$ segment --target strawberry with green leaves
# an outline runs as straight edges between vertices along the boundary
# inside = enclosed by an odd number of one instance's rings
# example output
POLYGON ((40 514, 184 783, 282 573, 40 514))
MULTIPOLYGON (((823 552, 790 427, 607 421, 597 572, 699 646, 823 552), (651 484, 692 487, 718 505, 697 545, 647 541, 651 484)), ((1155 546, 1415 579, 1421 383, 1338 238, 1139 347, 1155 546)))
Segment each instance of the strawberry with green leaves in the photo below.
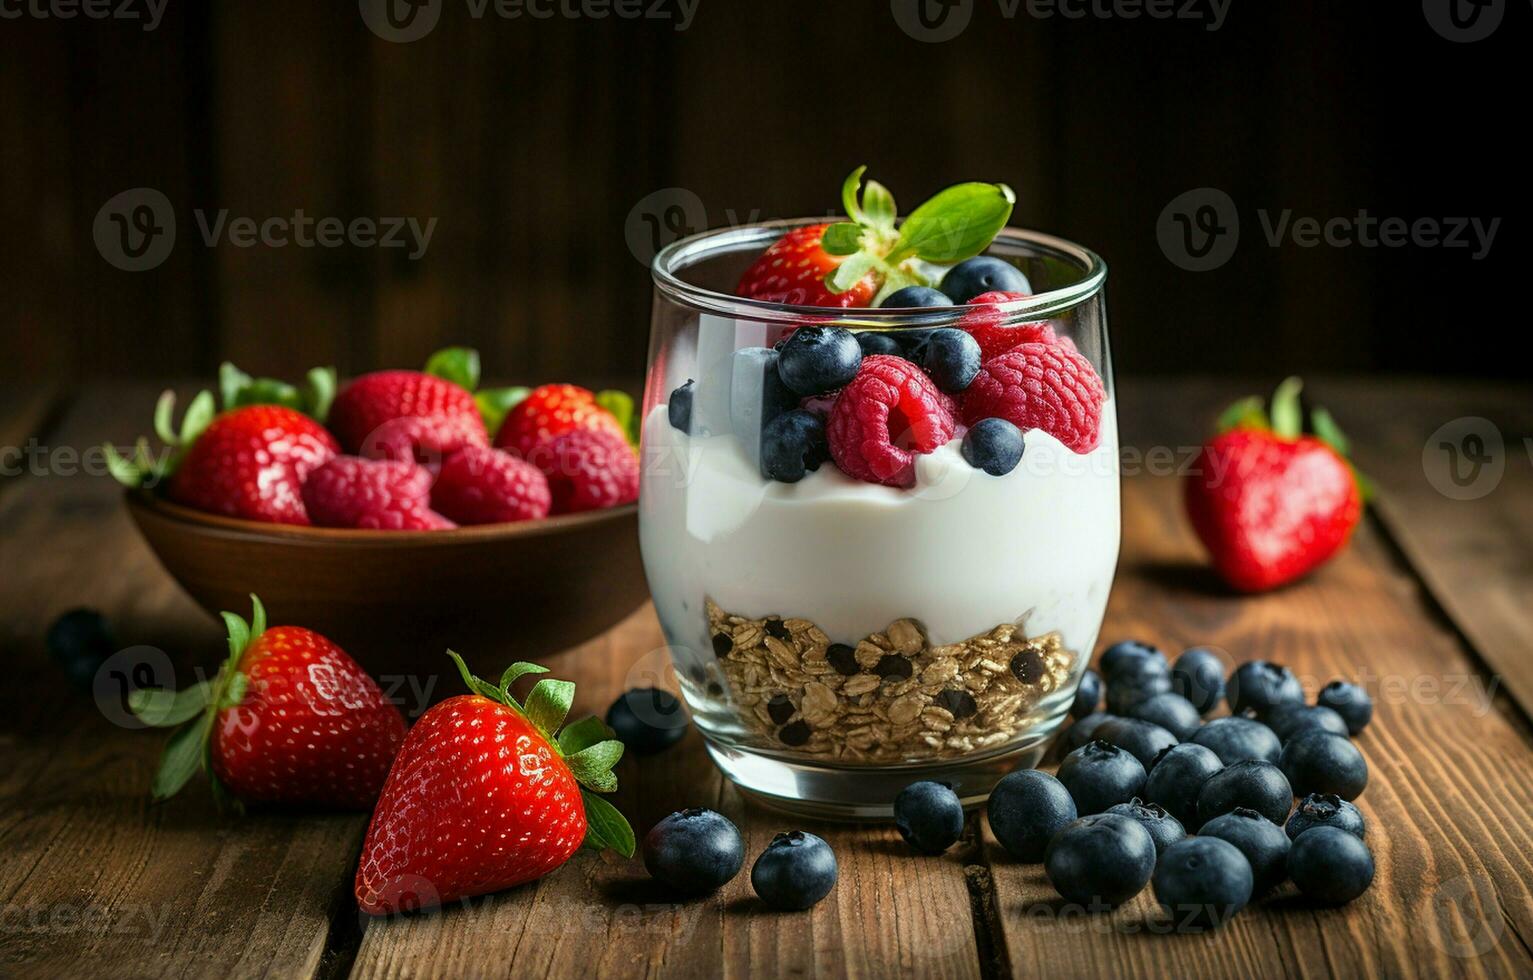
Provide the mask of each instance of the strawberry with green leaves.
POLYGON ((769 302, 818 307, 849 308, 873 306, 907 286, 934 286, 932 267, 956 263, 982 253, 1005 226, 1016 198, 1007 185, 970 182, 947 188, 917 208, 902 223, 897 221, 897 208, 891 192, 875 180, 861 186, 866 167, 860 167, 843 182, 842 198, 847 220, 792 229, 770 247, 745 271, 735 290, 738 296, 769 302))
POLYGON ((539 679, 522 704, 511 695, 511 686, 523 675, 547 672, 530 662, 513 664, 495 685, 474 676, 456 653, 449 651, 472 693, 451 698, 429 709, 413 726, 395 760, 368 829, 355 881, 355 896, 363 912, 388 915, 502 890, 546 875, 567 861, 582 845, 633 856, 634 832, 619 812, 598 794, 616 790, 615 766, 624 746, 594 715, 564 726, 575 685, 563 680, 539 679))
POLYGON ((1243 592, 1264 592, 1300 578, 1331 559, 1344 547, 1361 518, 1367 482, 1346 461, 1347 440, 1327 411, 1316 408, 1311 414, 1311 435, 1304 432, 1299 379, 1290 377, 1277 388, 1268 409, 1257 396, 1237 402, 1220 417, 1220 434, 1204 444, 1184 484, 1184 500, 1189 519, 1223 580, 1243 592))
POLYGON ((130 706, 141 721, 154 727, 176 727, 165 749, 152 788, 156 801, 176 794, 199 769, 208 775, 219 804, 278 804, 354 810, 369 810, 377 798, 405 732, 404 718, 360 665, 330 640, 306 628, 287 626, 266 628, 266 612, 254 595, 251 623, 228 611, 222 614, 228 629, 230 655, 215 677, 177 692, 142 688, 131 695, 130 706))

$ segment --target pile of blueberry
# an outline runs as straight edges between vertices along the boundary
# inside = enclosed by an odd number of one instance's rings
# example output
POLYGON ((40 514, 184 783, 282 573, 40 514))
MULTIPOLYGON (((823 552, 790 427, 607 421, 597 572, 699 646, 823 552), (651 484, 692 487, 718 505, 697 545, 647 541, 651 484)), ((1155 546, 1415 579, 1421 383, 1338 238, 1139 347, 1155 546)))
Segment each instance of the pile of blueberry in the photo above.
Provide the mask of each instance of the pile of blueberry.
MULTIPOLYGON (((1099 673, 1087 670, 1071 712, 1078 719, 1062 737, 1068 752, 1055 775, 1028 769, 1012 773, 997 783, 986 808, 993 834, 1007 852, 1020 861, 1042 864, 1057 892, 1072 902, 1103 910, 1124 903, 1150 884, 1178 931, 1218 927, 1253 899, 1291 879, 1303 895, 1322 905, 1343 905, 1365 892, 1375 873, 1361 812, 1352 803, 1368 784, 1367 762, 1351 741, 1371 720, 1372 701, 1360 686, 1337 680, 1323 688, 1314 705, 1305 704, 1301 684, 1288 668, 1262 661, 1245 662, 1226 679, 1218 656, 1204 648, 1189 649, 1171 665, 1159 650, 1141 643, 1124 641, 1104 652, 1099 673), (1233 714, 1203 722, 1223 700, 1233 714), (1097 711, 1105 695, 1108 712, 1097 711)), ((934 782, 909 786, 895 802, 896 821, 906 840, 919 850, 936 853, 955 842, 962 828, 962 807, 953 791, 934 782)))
MULTIPOLYGON (((644 863, 651 876, 681 896, 695 896, 713 892, 734 878, 744 866, 744 841, 736 825, 714 810, 695 808, 673 813, 656 824, 644 838, 642 849, 644 863)), ((814 906, 834 888, 838 875, 837 859, 828 843, 814 834, 798 830, 776 834, 756 860, 750 873, 753 888, 766 907, 781 910, 803 910, 814 906)))

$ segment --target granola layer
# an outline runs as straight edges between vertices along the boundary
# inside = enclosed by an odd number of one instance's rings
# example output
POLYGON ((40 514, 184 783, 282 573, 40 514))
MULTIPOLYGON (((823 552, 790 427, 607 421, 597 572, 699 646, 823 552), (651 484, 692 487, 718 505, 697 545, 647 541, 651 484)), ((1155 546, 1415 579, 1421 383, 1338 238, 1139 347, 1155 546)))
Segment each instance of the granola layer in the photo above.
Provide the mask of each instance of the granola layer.
POLYGON ((710 598, 706 607, 714 648, 742 722, 771 746, 845 761, 890 762, 957 756, 1006 743, 1026 726, 1029 712, 1040 700, 1068 684, 1076 658, 1056 631, 1030 639, 1017 624, 1006 623, 958 643, 932 647, 918 619, 904 618, 852 645, 836 644, 813 622, 799 618, 752 618, 724 612, 710 598))

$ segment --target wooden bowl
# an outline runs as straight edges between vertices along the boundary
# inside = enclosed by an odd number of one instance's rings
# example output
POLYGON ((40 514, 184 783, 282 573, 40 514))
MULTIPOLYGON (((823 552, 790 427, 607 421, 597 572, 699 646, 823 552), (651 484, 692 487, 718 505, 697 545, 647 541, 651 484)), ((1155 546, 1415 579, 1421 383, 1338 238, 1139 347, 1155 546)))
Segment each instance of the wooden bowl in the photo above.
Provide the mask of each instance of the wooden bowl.
POLYGON ((636 505, 520 523, 426 532, 397 532, 299 527, 233 519, 182 507, 141 490, 126 495, 127 508, 147 543, 170 575, 210 614, 229 609, 249 618, 251 592, 265 603, 272 623, 307 626, 334 640, 374 674, 431 674, 452 670, 444 650, 457 650, 482 676, 495 677, 513 660, 535 660, 584 642, 616 625, 649 597, 639 552, 636 505))

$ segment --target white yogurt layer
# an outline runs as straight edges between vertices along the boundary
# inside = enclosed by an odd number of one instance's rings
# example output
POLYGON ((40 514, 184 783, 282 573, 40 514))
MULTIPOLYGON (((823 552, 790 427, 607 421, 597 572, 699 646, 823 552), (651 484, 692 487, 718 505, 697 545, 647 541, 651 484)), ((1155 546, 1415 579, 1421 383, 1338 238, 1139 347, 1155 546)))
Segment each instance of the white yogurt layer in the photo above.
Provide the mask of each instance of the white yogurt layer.
POLYGON ((643 433, 644 474, 639 502, 641 542, 651 592, 670 643, 712 656, 703 598, 710 597, 728 612, 749 617, 800 617, 818 624, 835 642, 852 643, 906 616, 924 623, 933 645, 955 642, 1008 622, 1023 621, 1030 637, 1059 630, 1068 649, 1088 654, 1096 642, 1117 560, 1120 535, 1118 443, 1114 404, 1104 404, 1099 447, 1078 456, 1042 430, 1027 432, 1022 463, 1005 477, 992 477, 961 459, 959 438, 917 460, 915 487, 900 490, 853 480, 829 462, 794 485, 765 480, 732 435, 686 435, 669 426, 664 403, 648 414, 643 433))

